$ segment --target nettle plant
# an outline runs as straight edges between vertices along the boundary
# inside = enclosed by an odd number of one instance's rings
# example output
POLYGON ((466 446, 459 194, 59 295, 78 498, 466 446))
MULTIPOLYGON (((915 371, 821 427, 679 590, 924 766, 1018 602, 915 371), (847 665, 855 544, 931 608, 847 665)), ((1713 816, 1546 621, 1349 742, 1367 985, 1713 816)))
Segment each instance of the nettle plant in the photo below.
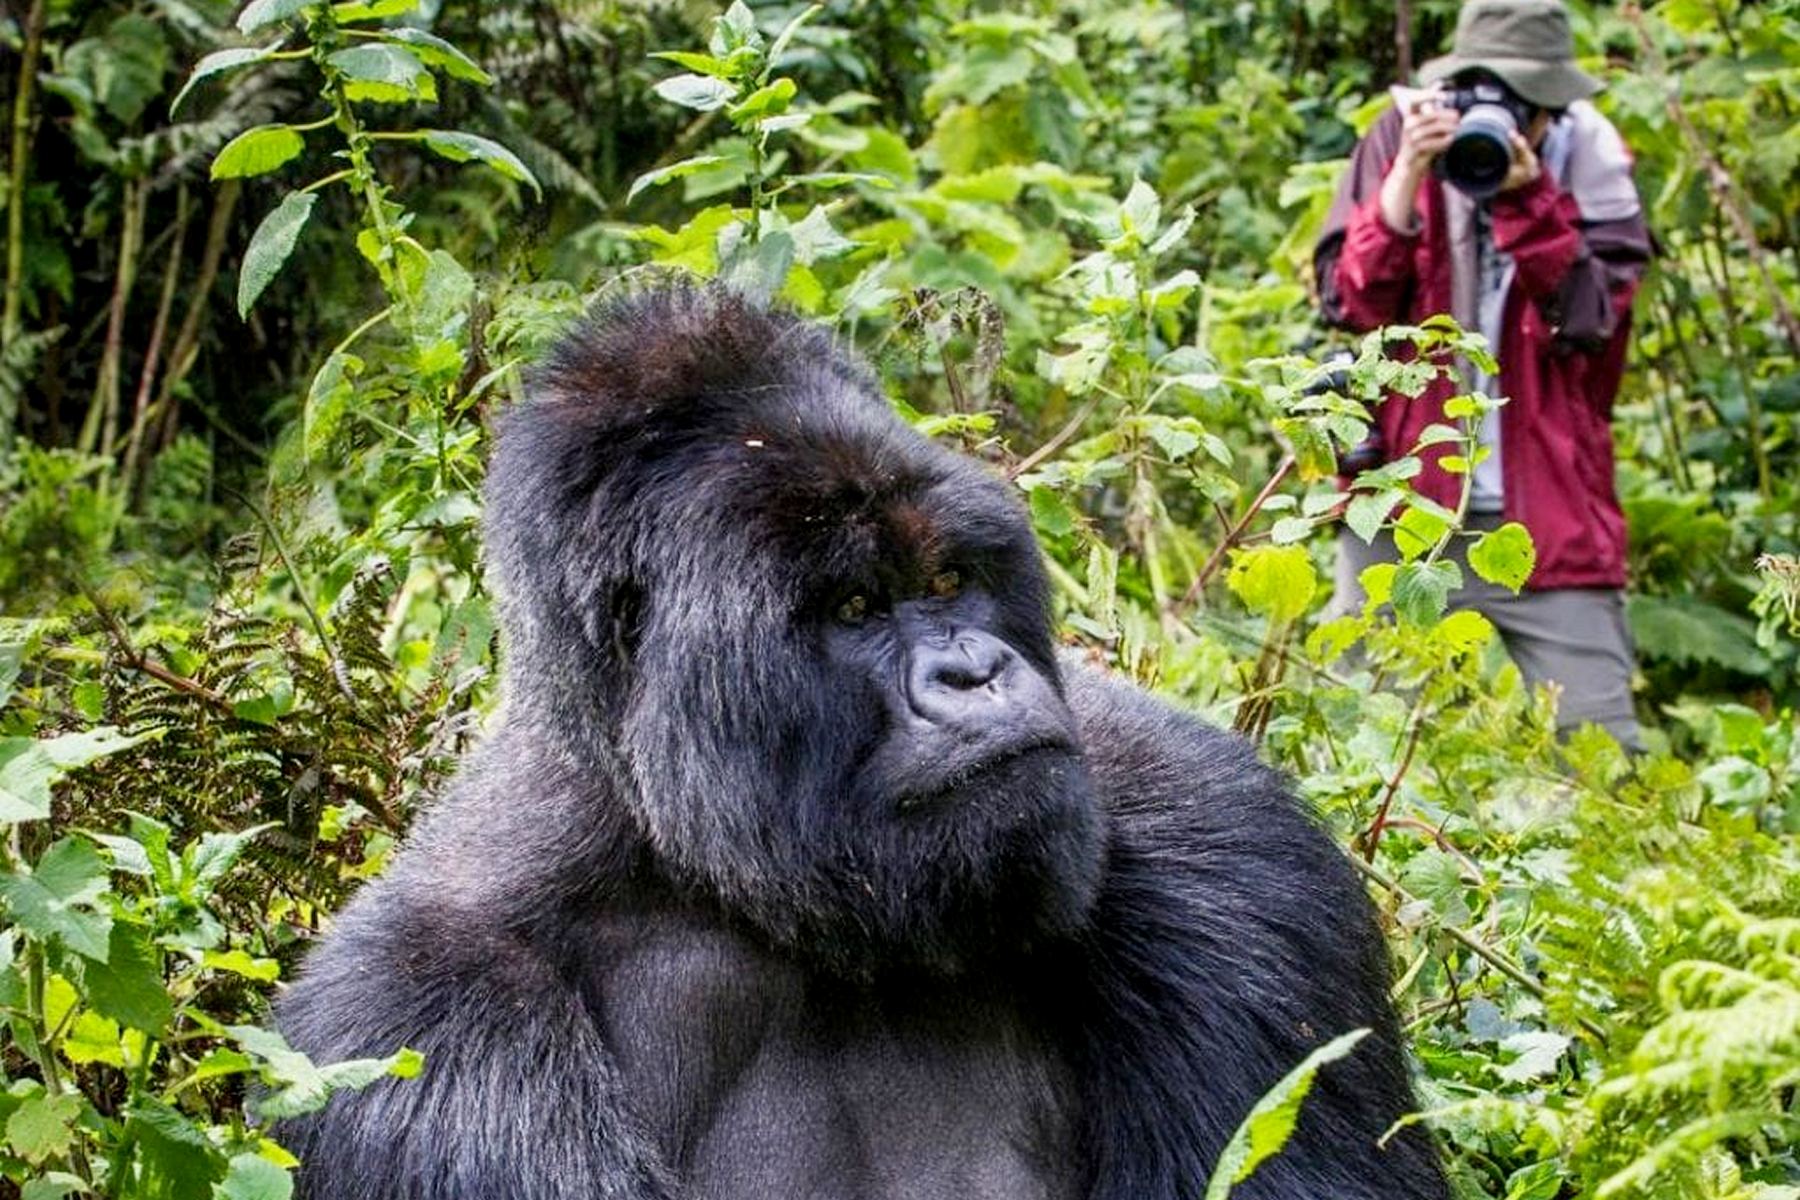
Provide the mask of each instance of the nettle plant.
MULTIPOLYGON (((797 197, 819 191, 839 191, 859 184, 884 189, 893 185, 885 175, 841 170, 791 171, 790 138, 810 137, 810 149, 832 151, 836 134, 834 112, 865 99, 852 95, 824 107, 800 107, 796 81, 776 70, 802 27, 822 10, 817 4, 800 11, 770 41, 758 30, 753 13, 739 1, 716 19, 705 51, 668 51, 652 55, 687 69, 654 85, 663 99, 696 112, 695 133, 722 114, 732 131, 714 140, 705 152, 654 168, 635 179, 626 196, 628 204, 650 189, 682 181, 689 199, 739 191, 745 203, 705 207, 672 232, 652 225, 634 230, 632 235, 651 247, 654 262, 722 278, 756 295, 777 296, 810 312, 825 306, 825 287, 812 268, 854 250, 854 244, 833 226, 834 205, 814 202, 796 217, 797 197)), ((878 302, 872 276, 859 280, 839 297, 838 309, 878 302), (855 299, 857 284, 867 295, 855 299)))
POLYGON ((130 1200, 284 1200, 291 1192, 292 1156, 246 1118, 245 1088, 259 1089, 247 1116, 266 1121, 316 1110, 339 1088, 364 1086, 385 1075, 416 1075, 421 1057, 403 1049, 388 1058, 317 1066, 253 1022, 257 995, 280 975, 261 931, 232 930, 214 907, 216 896, 263 827, 178 840, 168 824, 133 813, 123 833, 103 834, 52 827, 53 788, 69 774, 132 751, 158 736, 155 730, 126 734, 110 726, 42 737, 29 696, 14 696, 21 664, 36 647, 38 630, 11 625, 0 630, 0 917, 0 1177, 24 1200, 83 1195, 130 1200))

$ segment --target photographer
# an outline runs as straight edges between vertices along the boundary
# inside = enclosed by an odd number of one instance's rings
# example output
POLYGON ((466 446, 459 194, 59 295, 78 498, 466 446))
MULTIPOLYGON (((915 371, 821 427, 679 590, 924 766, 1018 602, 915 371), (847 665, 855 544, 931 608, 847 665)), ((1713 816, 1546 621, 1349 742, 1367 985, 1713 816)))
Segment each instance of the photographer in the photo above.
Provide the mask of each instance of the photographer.
MULTIPOLYGON (((1480 531, 1514 520, 1528 528, 1537 548, 1537 566, 1520 596, 1483 582, 1464 566, 1465 586, 1451 601, 1489 616, 1528 683, 1553 682, 1562 688, 1558 722, 1565 728, 1596 721, 1629 748, 1641 746, 1629 688, 1635 662, 1624 613, 1626 526, 1614 489, 1610 415, 1624 365, 1632 297, 1652 250, 1625 147, 1616 130, 1587 100, 1601 85, 1575 66, 1568 15, 1558 0, 1473 0, 1462 7, 1452 54, 1426 64, 1420 74, 1433 91, 1394 88, 1396 102, 1356 147, 1314 256, 1320 300, 1329 321, 1359 332, 1445 313, 1485 334, 1500 364, 1497 380, 1459 363, 1460 379, 1441 379, 1418 398, 1391 396, 1377 408, 1375 434, 1360 456, 1377 462, 1407 454, 1428 425, 1445 422, 1444 401, 1462 390, 1509 398, 1478 430, 1486 456, 1474 467, 1468 527, 1480 531)), ((1398 558, 1390 534, 1369 546, 1346 530, 1339 539, 1338 605, 1361 607, 1359 572, 1373 563, 1398 558)), ((1415 489, 1449 509, 1458 506, 1465 480, 1442 469, 1441 458, 1457 446, 1428 447, 1415 489)))

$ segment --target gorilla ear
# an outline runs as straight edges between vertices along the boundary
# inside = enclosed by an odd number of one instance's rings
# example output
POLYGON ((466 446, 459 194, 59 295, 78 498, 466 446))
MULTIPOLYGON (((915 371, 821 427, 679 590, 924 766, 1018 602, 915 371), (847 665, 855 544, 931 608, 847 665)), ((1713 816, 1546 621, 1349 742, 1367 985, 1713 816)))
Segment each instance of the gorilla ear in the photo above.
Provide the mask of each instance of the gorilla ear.
POLYGON ((534 403, 552 410, 579 409, 586 420, 600 425, 638 424, 686 407, 709 396, 799 381, 804 371, 822 366, 864 380, 863 373, 824 330, 723 286, 685 283, 626 293, 604 303, 557 345, 531 377, 534 403))

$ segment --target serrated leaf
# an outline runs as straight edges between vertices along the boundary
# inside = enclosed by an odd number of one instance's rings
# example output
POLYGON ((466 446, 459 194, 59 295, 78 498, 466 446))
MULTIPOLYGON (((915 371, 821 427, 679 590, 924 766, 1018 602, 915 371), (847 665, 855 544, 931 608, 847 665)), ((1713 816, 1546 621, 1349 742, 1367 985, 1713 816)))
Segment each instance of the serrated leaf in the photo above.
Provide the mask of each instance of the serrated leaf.
POLYGON ((50 845, 30 872, 0 874, 0 901, 4 901, 11 922, 38 938, 59 940, 72 951, 99 962, 106 961, 112 918, 109 911, 97 910, 97 905, 108 889, 109 867, 89 841, 71 836, 50 845))
POLYGON ((241 33, 248 34, 262 27, 298 16, 315 0, 252 0, 238 16, 237 27, 241 33))
POLYGON ((1271 532, 1271 542, 1278 546, 1290 545, 1303 541, 1310 533, 1313 527, 1313 522, 1303 517, 1291 516, 1282 518, 1275 523, 1271 532))
POLYGON ((1536 556, 1535 547, 1527 528, 1516 522, 1509 522, 1479 537, 1469 549, 1468 560, 1472 569, 1484 580, 1507 588, 1516 594, 1521 590, 1535 566, 1536 556))
POLYGON ((172 1015, 172 1005, 162 976, 162 952, 151 943, 145 929, 115 920, 109 937, 106 963, 85 963, 82 972, 83 986, 93 1010, 122 1024, 154 1036, 161 1034, 172 1015))
POLYGON ((655 84, 653 89, 658 95, 671 102, 701 112, 713 111, 725 107, 736 94, 736 88, 730 83, 709 75, 689 73, 671 77, 655 84))
POLYGON ((1042 534, 1051 537, 1062 537, 1073 531, 1075 524, 1074 514, 1060 494, 1050 487, 1035 487, 1028 492, 1028 501, 1034 525, 1042 534))
POLYGON ((1564 1035, 1547 1031, 1528 1031, 1505 1038, 1500 1044, 1501 1049, 1517 1055, 1512 1061, 1498 1068, 1496 1074, 1504 1081, 1514 1083, 1526 1083, 1554 1073, 1558 1063, 1571 1044, 1571 1039, 1564 1035))
POLYGON ((0 738, 0 824, 19 823, 46 819, 50 814, 52 799, 51 786, 58 773, 56 765, 43 750, 37 739, 21 737, 0 738))
POLYGON ((627 205, 645 188, 661 185, 708 168, 726 161, 726 156, 713 154, 696 156, 646 173, 637 177, 628 191, 626 199, 627 205))
POLYGON ((245 251, 240 273, 237 300, 240 317, 245 317, 291 254, 317 200, 317 193, 292 191, 258 226, 245 251))
POLYGON ((1383 489, 1373 492, 1359 492, 1351 500, 1344 511, 1344 521, 1354 534, 1367 543, 1372 543, 1395 506, 1402 497, 1402 493, 1394 489, 1383 489))
POLYGON ((208 78, 266 60, 278 50, 280 42, 262 48, 240 47, 217 51, 204 56, 196 65, 170 105, 169 112, 172 117, 196 86, 208 78))
POLYGON ((82 1109, 82 1098, 77 1094, 65 1092, 54 1096, 39 1094, 26 1098, 12 1113, 5 1125, 6 1141, 18 1155, 30 1163, 39 1164, 61 1155, 73 1144, 75 1133, 73 1126, 82 1109))
POLYGON ((1462 576, 1459 566, 1448 560, 1440 559, 1434 562, 1414 561, 1400 564, 1394 573, 1390 600, 1397 614, 1406 622, 1421 626, 1428 626, 1436 622, 1446 611, 1449 593, 1462 585, 1462 576))
POLYGON ((1225 1200, 1236 1185, 1251 1177, 1261 1164, 1284 1148, 1296 1127, 1302 1105, 1323 1067, 1348 1055, 1371 1030, 1363 1028, 1342 1035, 1316 1048, 1259 1100, 1234 1133, 1214 1167, 1205 1192, 1205 1200, 1225 1200))
POLYGON ((87 1181, 71 1173, 59 1171, 50 1171, 25 1183, 19 1193, 20 1200, 61 1200, 70 1195, 91 1193, 91 1189, 87 1181))
POLYGON ((257 126, 243 132, 226 144, 214 158, 210 173, 212 179, 244 178, 262 175, 274 170, 301 154, 305 147, 304 139, 298 131, 284 124, 257 126))
POLYGON ((434 99, 436 92, 430 74, 417 54, 402 46, 384 42, 366 43, 333 52, 325 61, 345 77, 345 94, 349 99, 385 103, 402 102, 414 99, 434 99))
POLYGON ((214 1186, 213 1193, 214 1200, 290 1200, 294 1187, 293 1178, 288 1171, 255 1153, 246 1152, 234 1156, 230 1161, 225 1178, 214 1186))
POLYGON ((427 31, 406 26, 401 26, 382 30, 383 36, 406 44, 419 59, 429 66, 441 69, 452 78, 484 86, 492 83, 492 76, 464 52, 449 41, 427 31))
POLYGON ((427 147, 440 156, 454 162, 478 161, 490 167, 502 175, 515 181, 527 184, 541 198, 542 192, 537 180, 523 162, 505 147, 489 139, 460 131, 440 130, 423 130, 422 139, 427 147))
POLYGON ((1227 585, 1252 612, 1267 616, 1271 621, 1284 622, 1296 619, 1307 611, 1317 589, 1317 573, 1305 548, 1300 546, 1260 546, 1232 551, 1232 564, 1227 574, 1227 585))

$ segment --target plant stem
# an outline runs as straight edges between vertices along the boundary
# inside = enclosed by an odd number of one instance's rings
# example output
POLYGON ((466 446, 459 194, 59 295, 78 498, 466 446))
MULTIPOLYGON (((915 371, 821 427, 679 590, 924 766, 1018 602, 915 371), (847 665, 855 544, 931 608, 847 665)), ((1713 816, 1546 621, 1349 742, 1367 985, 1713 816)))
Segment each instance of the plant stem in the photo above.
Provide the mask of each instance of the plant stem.
MULTIPOLYGON (((7 195, 7 238, 4 310, 0 318, 0 347, 10 346, 21 332, 24 279, 24 216, 26 205, 26 179, 31 150, 33 105, 36 77, 47 16, 47 0, 34 0, 27 14, 19 74, 13 99, 9 180, 7 195)), ((18 415, 14 389, 0 389, 0 468, 10 461, 18 415)))
POLYGON ((147 206, 148 180, 130 179, 125 185, 118 257, 99 373, 79 440, 79 448, 85 453, 112 454, 117 433, 120 369, 123 346, 123 329, 128 299, 135 279, 147 206))
POLYGON ((1239 540, 1250 523, 1296 466, 1295 456, 1290 453, 1283 455, 1274 473, 1254 499, 1249 507, 1216 546, 1176 606, 1177 614, 1193 605, 1222 563, 1226 554, 1239 540))
POLYGON ((177 212, 150 337, 134 400, 132 425, 128 435, 120 475, 122 494, 130 495, 150 413, 151 391, 158 371, 184 250, 186 230, 189 218, 189 191, 184 183, 177 191, 177 212))
POLYGON ((170 351, 168 368, 160 386, 155 407, 163 425, 157 441, 158 448, 166 448, 173 440, 179 421, 179 405, 175 390, 185 381, 197 356, 200 328, 207 311, 209 294, 216 279, 233 213, 241 191, 241 180, 234 178, 222 183, 215 198, 198 271, 191 290, 191 299, 170 351))

